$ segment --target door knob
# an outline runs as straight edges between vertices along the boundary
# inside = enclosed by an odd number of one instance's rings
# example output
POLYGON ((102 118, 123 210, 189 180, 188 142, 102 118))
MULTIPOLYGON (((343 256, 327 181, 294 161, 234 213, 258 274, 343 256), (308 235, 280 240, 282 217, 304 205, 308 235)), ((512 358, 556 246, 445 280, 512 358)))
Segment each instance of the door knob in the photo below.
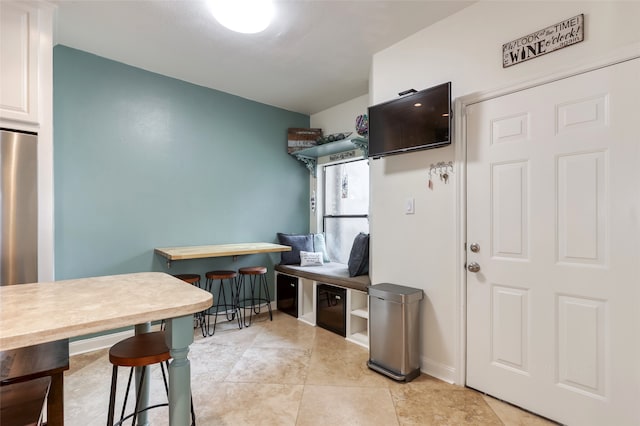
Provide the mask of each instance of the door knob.
POLYGON ((478 253, 480 251, 480 247, 478 243, 472 243, 470 246, 470 248, 471 252, 476 253, 478 253))
POLYGON ((475 273, 480 271, 480 269, 481 269, 479 264, 475 262, 472 262, 468 264, 467 268, 469 272, 471 272, 475 273))

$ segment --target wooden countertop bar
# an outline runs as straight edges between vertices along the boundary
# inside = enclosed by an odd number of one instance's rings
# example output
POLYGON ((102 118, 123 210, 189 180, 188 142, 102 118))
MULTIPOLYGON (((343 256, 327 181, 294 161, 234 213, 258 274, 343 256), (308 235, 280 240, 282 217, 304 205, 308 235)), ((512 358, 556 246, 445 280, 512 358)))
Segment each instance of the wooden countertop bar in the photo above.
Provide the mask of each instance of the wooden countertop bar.
POLYGON ((212 295, 165 273, 147 272, 41 283, 0 286, 0 351, 8 350, 142 323, 187 315, 203 310, 212 305, 212 295))
POLYGON ((257 243, 246 243, 193 246, 158 248, 154 249, 156 253, 170 260, 168 261, 216 257, 245 255, 250 254, 291 251, 291 247, 288 246, 270 243, 259 242, 257 243))
MULTIPOLYGON (((173 358, 169 366, 169 409, 168 418, 170 426, 186 426, 190 424, 190 402, 191 398, 189 348, 193 340, 193 313, 206 309, 212 305, 212 294, 182 281, 168 274, 157 272, 147 272, 41 283, 0 286, 0 352, 127 326, 167 319, 165 339, 173 358)), ((142 392, 148 393, 148 382, 142 392)))

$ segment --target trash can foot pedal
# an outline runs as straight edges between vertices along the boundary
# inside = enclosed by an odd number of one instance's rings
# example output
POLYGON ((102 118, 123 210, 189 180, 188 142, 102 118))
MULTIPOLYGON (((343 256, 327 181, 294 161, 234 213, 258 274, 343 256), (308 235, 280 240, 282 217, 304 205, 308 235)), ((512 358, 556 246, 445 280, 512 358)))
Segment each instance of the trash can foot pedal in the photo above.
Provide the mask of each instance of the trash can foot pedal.
POLYGON ((420 375, 420 369, 416 369, 406 374, 399 374, 389 370, 369 360, 367 363, 367 365, 370 369, 387 376, 397 381, 402 381, 407 382, 411 381, 420 375))

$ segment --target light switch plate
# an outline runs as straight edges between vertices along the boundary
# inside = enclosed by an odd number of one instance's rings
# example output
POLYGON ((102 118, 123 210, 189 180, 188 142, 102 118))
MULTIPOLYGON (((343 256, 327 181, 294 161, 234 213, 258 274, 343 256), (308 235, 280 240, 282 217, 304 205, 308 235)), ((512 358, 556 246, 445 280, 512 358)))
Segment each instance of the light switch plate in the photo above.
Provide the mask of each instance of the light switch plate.
POLYGON ((408 198, 405 202, 405 214, 414 214, 415 212, 415 203, 414 198, 408 198))

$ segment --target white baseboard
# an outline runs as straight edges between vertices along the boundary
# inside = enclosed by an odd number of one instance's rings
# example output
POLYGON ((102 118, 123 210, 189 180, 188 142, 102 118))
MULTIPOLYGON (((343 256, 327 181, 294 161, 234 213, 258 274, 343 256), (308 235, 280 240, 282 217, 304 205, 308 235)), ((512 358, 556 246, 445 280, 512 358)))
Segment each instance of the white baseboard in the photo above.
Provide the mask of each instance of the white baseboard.
POLYGON ((69 356, 77 355, 102 349, 110 347, 119 341, 135 335, 133 329, 126 331, 120 332, 79 340, 73 341, 69 343, 69 356))
POLYGON ((423 357, 421 361, 422 366, 421 371, 422 372, 436 378, 451 384, 456 384, 456 370, 454 367, 440 363, 430 359, 423 357))

